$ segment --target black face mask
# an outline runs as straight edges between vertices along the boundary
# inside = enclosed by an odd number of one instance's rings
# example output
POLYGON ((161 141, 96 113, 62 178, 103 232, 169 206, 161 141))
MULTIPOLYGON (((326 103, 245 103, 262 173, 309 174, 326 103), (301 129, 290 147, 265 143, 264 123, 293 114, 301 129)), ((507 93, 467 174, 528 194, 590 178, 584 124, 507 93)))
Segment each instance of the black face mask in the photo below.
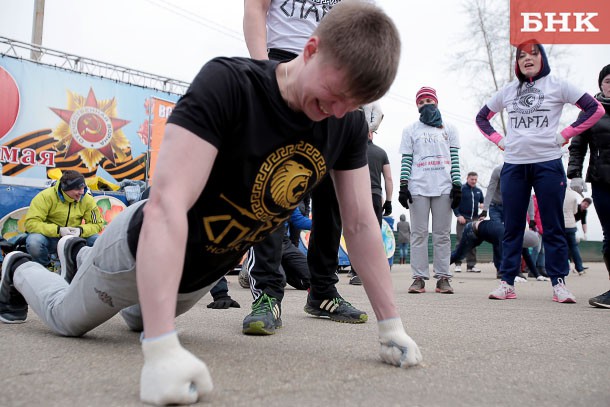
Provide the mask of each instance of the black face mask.
POLYGON ((442 126, 442 118, 440 112, 435 104, 427 104, 422 106, 419 110, 420 114, 420 121, 425 124, 431 126, 441 128, 442 126))

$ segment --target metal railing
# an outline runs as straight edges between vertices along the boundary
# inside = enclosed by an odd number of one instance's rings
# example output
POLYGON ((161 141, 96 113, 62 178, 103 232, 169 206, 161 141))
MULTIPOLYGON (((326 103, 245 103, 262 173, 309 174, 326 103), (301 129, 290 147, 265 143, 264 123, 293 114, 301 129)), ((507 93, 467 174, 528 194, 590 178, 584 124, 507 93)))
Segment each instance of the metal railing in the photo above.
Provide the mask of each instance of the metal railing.
POLYGON ((184 94, 190 84, 186 82, 133 69, 63 52, 56 50, 0 36, 0 54, 30 61, 41 64, 108 79, 143 87, 180 95, 184 94))

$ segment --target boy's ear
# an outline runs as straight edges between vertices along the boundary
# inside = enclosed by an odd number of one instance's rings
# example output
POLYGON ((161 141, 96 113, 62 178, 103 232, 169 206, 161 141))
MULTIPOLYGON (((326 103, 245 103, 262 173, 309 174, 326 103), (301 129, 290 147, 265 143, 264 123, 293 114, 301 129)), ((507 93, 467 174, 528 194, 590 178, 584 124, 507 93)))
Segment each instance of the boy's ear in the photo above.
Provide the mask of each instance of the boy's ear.
POLYGON ((313 55, 314 55, 318 52, 319 44, 319 38, 316 36, 311 36, 307 41, 304 47, 303 54, 303 56, 306 63, 313 55))

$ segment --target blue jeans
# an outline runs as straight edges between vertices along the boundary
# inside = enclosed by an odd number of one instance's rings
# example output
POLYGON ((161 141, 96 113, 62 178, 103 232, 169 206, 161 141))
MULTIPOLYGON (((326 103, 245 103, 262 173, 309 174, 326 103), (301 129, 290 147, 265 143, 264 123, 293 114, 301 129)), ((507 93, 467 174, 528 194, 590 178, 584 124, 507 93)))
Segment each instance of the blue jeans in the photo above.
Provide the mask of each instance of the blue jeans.
POLYGON ((573 260, 575 267, 578 272, 582 272, 584 270, 576 236, 577 228, 575 227, 573 228, 566 228, 565 230, 567 239, 569 254, 570 258, 573 260))
POLYGON ((543 245, 546 255, 546 270, 553 285, 557 284, 559 278, 565 278, 569 273, 567 244, 563 219, 563 204, 567 180, 561 158, 545 162, 526 164, 515 164, 505 163, 501 173, 501 187, 505 216, 505 231, 503 241, 503 254, 501 268, 502 280, 513 286, 515 277, 520 273, 523 238, 523 232, 526 222, 526 216, 532 187, 537 197, 544 233, 543 245))
POLYGON ((477 247, 484 241, 492 244, 493 250, 493 261, 495 266, 499 271, 502 254, 502 249, 501 242, 504 232, 504 228, 502 222, 492 221, 484 221, 479 223, 478 231, 478 235, 475 233, 472 222, 467 223, 462 234, 462 238, 451 255, 450 263, 454 263, 464 258, 471 249, 477 247))
POLYGON ((497 204, 491 203, 489 209, 489 214, 490 220, 499 222, 504 223, 504 212, 503 205, 501 204, 497 204))
MULTIPOLYGON (((32 256, 32 260, 46 267, 51 263, 50 254, 57 254, 57 244, 60 238, 51 238, 41 234, 35 233, 30 233, 26 239, 26 246, 28 253, 32 256)), ((98 234, 90 236, 86 239, 87 245, 91 247, 99 236, 98 234)))
POLYGON ((409 250, 409 243, 399 243, 398 247, 399 251, 400 259, 404 259, 405 261, 405 263, 408 256, 409 250))

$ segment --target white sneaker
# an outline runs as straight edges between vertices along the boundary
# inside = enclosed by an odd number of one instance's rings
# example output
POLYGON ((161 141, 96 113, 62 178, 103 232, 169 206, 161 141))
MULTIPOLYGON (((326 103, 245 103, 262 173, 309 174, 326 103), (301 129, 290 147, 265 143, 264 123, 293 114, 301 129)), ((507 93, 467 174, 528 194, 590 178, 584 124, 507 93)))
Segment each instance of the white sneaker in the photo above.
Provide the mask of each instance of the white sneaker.
POLYGON ((516 278, 515 276, 515 283, 523 283, 527 282, 527 279, 517 276, 516 278))
POLYGON ((454 271, 455 272, 460 273, 461 271, 461 266, 455 266, 454 271))
POLYGON ((538 281, 549 281, 550 279, 541 275, 540 275, 535 279, 538 281))
POLYGON ((515 299, 517 298, 514 286, 508 285, 505 281, 501 281, 500 286, 490 293, 488 298, 491 299, 503 300, 508 299, 515 299))
POLYGON ((557 282, 559 283, 552 287, 554 292, 553 297, 553 301, 561 303, 575 303, 576 301, 575 297, 565 286, 563 279, 559 278, 557 282))

